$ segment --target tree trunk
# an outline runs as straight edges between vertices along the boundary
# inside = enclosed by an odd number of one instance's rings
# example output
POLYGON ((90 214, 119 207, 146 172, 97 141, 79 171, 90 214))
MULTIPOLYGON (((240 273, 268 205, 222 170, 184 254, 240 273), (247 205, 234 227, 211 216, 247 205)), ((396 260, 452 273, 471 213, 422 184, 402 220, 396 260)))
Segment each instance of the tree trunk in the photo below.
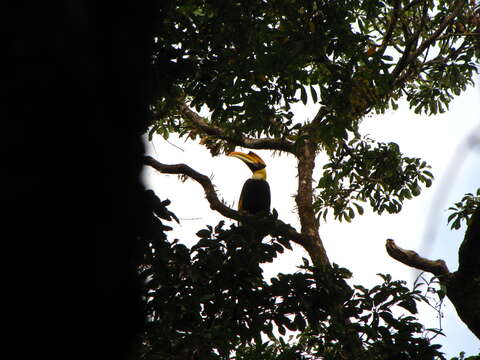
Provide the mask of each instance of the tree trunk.
POLYGON ((330 262, 318 231, 319 225, 315 217, 315 213, 313 207, 313 190, 312 183, 313 169, 315 165, 315 158, 316 148, 315 144, 306 139, 300 148, 298 156, 298 192, 296 196, 296 201, 301 227, 301 233, 309 238, 305 243, 304 247, 309 254, 312 261, 315 266, 329 266, 330 262))

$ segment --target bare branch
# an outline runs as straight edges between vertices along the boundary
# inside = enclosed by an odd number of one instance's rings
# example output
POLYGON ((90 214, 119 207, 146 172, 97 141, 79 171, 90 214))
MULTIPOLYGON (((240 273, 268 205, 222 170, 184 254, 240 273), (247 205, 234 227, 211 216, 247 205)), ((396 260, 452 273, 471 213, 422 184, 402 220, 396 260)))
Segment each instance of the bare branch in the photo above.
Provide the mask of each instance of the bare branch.
POLYGON ((208 135, 224 140, 232 144, 252 149, 259 149, 278 150, 293 153, 294 149, 293 142, 280 138, 265 138, 255 139, 242 136, 234 138, 226 134, 225 130, 221 128, 208 123, 205 119, 190 109, 186 103, 182 102, 180 105, 180 112, 183 117, 197 129, 208 135))
MULTIPOLYGON (((215 188, 210 179, 210 178, 196 171, 187 165, 183 164, 179 164, 169 165, 161 163, 149 156, 144 156, 144 164, 151 167, 160 172, 166 174, 170 174, 185 175, 193 179, 203 187, 206 197, 210 205, 210 208, 218 212, 228 218, 239 221, 246 221, 254 219, 255 217, 244 212, 240 212, 232 209, 225 205, 218 197, 215 188)), ((311 238, 307 235, 299 233, 290 225, 285 223, 280 220, 276 219, 274 226, 268 234, 274 236, 283 236, 300 245, 306 247, 312 242, 311 238)))
POLYGON ((446 278, 451 274, 444 260, 430 260, 420 256, 415 251, 411 250, 406 250, 400 247, 398 247, 392 239, 387 239, 386 244, 386 248, 387 252, 391 257, 400 262, 408 266, 424 271, 431 273, 440 278, 446 278))

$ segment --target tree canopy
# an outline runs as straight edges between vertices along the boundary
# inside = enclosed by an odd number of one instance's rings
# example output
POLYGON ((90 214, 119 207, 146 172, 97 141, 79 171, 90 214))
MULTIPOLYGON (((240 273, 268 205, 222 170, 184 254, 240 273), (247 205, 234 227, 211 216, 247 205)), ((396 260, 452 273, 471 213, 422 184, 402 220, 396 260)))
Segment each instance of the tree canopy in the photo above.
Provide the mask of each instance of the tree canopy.
MULTIPOLYGON (((159 233, 145 234, 145 263, 140 270, 148 284, 146 288, 150 325, 146 332, 144 355, 148 358, 228 358, 234 351, 238 358, 265 358, 386 359, 443 358, 437 345, 431 343, 414 316, 395 317, 398 306, 415 315, 417 301, 426 301, 418 288, 410 290, 387 275, 381 275, 383 283, 371 289, 346 285, 351 273, 331 262, 323 245, 319 224, 330 217, 347 222, 362 214, 366 202, 377 214, 401 212, 403 202, 420 194, 422 186, 431 186, 433 176, 423 159, 405 156, 396 143, 382 143, 363 135, 361 125, 364 116, 397 108, 399 99, 406 99, 414 112, 432 115, 446 111, 451 100, 472 84, 479 56, 480 14, 476 1, 273 1, 249 0, 240 2, 186 0, 165 2, 154 40, 153 65, 156 71, 156 96, 151 105, 152 124, 149 136, 174 134, 199 140, 215 156, 240 147, 290 153, 298 160, 298 187, 295 199, 301 228, 297 229, 283 222, 274 211, 269 216, 255 217, 231 209, 219 200, 210 179, 184 164, 167 165, 147 156, 145 163, 162 172, 186 175, 202 184, 212 209, 242 224, 226 226, 224 222, 198 231, 199 242, 190 249, 181 243, 167 241, 165 221, 173 219, 164 202, 149 194, 156 210, 151 219, 159 233), (290 241, 300 244, 309 254, 297 274, 281 275, 266 282, 260 265, 274 260, 277 254, 291 248, 290 241), (291 106, 297 102, 314 102, 317 111, 305 119, 295 119, 291 106), (316 158, 320 153, 329 157, 319 178, 312 176, 316 158), (286 329, 300 334, 294 345, 283 342, 286 329), (209 117, 198 114, 206 108, 209 117), (266 336, 273 343, 263 345, 266 336), (269 236, 259 243, 258 236, 269 236)), ((455 274, 387 241, 389 255, 406 264, 429 271, 438 276, 464 322, 479 337, 479 309, 478 259, 467 257, 455 274), (470 297, 460 300, 466 289, 470 297)), ((452 217, 454 227, 463 218, 470 223, 459 257, 478 248, 478 197, 471 195, 452 217)))

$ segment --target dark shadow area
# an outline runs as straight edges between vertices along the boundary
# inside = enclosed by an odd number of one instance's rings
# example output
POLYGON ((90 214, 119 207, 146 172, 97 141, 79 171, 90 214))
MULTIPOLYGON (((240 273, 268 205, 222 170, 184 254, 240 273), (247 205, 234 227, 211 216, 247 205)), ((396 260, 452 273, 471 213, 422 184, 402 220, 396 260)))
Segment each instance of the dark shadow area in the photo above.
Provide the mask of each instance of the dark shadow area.
POLYGON ((142 198, 144 190, 140 181, 141 159, 144 149, 141 137, 147 126, 149 100, 152 94, 152 75, 149 64, 151 52, 153 27, 161 5, 154 1, 122 1, 103 6, 96 2, 70 1, 52 4, 35 2, 11 8, 7 16, 8 42, 4 45, 10 64, 3 69, 7 76, 4 82, 6 99, 2 107, 2 204, 7 213, 3 218, 3 240, 14 247, 3 254, 11 260, 9 280, 4 293, 15 315, 10 332, 14 351, 22 353, 30 351, 52 358, 63 347, 61 358, 71 358, 84 351, 90 354, 87 359, 124 359, 144 322, 136 267, 141 250, 136 242, 146 208, 142 198), (94 267, 95 285, 91 276, 94 267), (95 252, 95 264, 90 260, 95 252))

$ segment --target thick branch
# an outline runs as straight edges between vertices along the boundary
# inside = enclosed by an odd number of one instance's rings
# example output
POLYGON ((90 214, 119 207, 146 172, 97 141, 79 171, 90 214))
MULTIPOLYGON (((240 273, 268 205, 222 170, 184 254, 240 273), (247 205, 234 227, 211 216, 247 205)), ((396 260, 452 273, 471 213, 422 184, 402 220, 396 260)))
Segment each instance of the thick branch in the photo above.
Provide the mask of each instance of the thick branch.
POLYGON ((144 163, 162 173, 169 174, 174 174, 185 175, 197 181, 203 188, 207 199, 212 209, 217 211, 223 215, 236 220, 241 220, 238 212, 228 207, 219 200, 214 187, 209 178, 184 164, 167 165, 159 162, 149 156, 144 156, 144 163))
MULTIPOLYGON (((144 164, 149 166, 162 173, 167 174, 185 175, 197 181, 203 188, 211 209, 216 211, 228 218, 239 221, 244 221, 254 217, 254 216, 234 210, 225 205, 218 197, 213 184, 208 177, 198 172, 184 164, 179 164, 169 165, 161 163, 149 156, 144 156, 144 164)), ((276 236, 283 236, 304 247, 311 242, 308 236, 297 232, 293 227, 277 219, 274 228, 270 231, 269 235, 276 236)))
MULTIPOLYGON (((316 144, 307 138, 299 148, 298 161, 298 191, 295 200, 296 200, 301 226, 301 233, 308 235, 307 240, 303 245, 315 266, 326 267, 331 265, 319 233, 319 224, 315 216, 315 212, 313 206, 313 186, 312 182, 315 163, 316 151, 316 144)), ((362 351, 362 343, 357 333, 353 333, 346 333, 341 341, 345 345, 347 359, 356 359, 362 351)), ((338 321, 343 321, 348 327, 351 323, 349 317, 345 314, 341 302, 335 307, 339 317, 338 321)), ((326 113, 327 107, 322 107, 311 125, 316 125, 322 115, 326 113)))
POLYGON ((460 317, 467 325, 474 334, 480 339, 480 259, 479 255, 480 251, 480 207, 477 208, 471 217, 462 243, 459 249, 459 267, 453 278, 447 284, 447 294, 454 305, 460 317))
POLYGON ((424 271, 431 273, 440 278, 445 278, 449 276, 450 272, 444 260, 430 260, 420 256, 415 251, 411 250, 406 250, 400 247, 398 247, 392 239, 387 239, 386 244, 386 248, 387 252, 391 257, 400 262, 408 266, 424 271))
POLYGON ((232 144, 252 149, 259 149, 278 150, 293 153, 294 149, 293 143, 285 139, 277 138, 265 138, 255 139, 242 136, 238 137, 234 137, 228 136, 222 128, 209 124, 199 115, 190 109, 185 103, 180 103, 180 112, 184 118, 196 128, 206 134, 222 140, 224 140, 232 144))
MULTIPOLYGON (((307 137, 299 148, 298 153, 298 189, 296 199, 302 234, 308 234, 310 241, 304 245, 310 256, 314 265, 319 266, 331 265, 319 234, 319 225, 316 219, 313 207, 313 187, 312 183, 316 154, 316 143, 307 137)), ((304 126, 302 130, 307 134, 319 127, 321 122, 330 110, 327 106, 322 106, 311 123, 304 126)))
POLYGON ((459 270, 451 274, 443 260, 437 260, 433 261, 422 257, 412 250, 406 250, 399 247, 391 239, 387 239, 386 245, 387 253, 393 258, 408 266, 434 274, 446 288, 446 294, 454 306, 460 318, 476 336, 480 339, 480 261, 478 256, 478 252, 480 247, 480 207, 472 217, 472 218, 459 252, 459 270))
POLYGON ((313 207, 313 194, 312 179, 315 156, 315 145, 307 139, 300 148, 300 153, 298 159, 298 172, 299 176, 298 189, 296 200, 301 226, 301 232, 308 235, 310 241, 304 245, 310 256, 314 265, 318 266, 323 265, 330 265, 329 260, 318 231, 318 224, 313 207))

